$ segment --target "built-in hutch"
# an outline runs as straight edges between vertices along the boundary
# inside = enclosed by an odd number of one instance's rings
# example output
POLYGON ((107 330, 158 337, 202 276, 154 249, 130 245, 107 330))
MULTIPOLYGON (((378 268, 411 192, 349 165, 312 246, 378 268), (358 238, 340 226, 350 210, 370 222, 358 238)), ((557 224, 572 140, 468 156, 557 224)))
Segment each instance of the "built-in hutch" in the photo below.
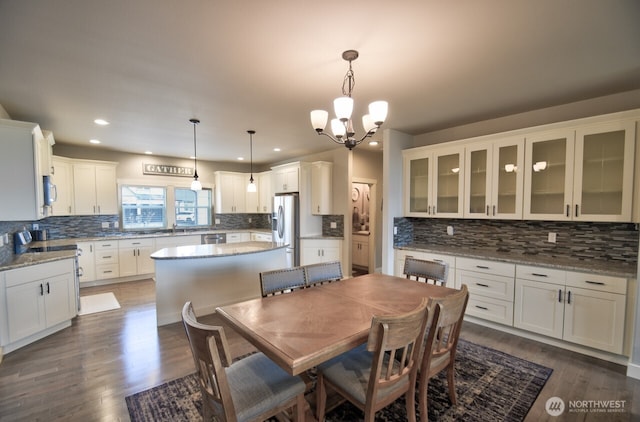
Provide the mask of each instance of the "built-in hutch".
MULTIPOLYGON (((634 182, 639 183, 636 168, 639 110, 630 111, 429 146, 403 150, 404 217, 607 222, 638 222, 640 198, 634 198, 634 182)), ((410 255, 427 259, 445 260, 449 265, 449 285, 458 288, 465 283, 471 293, 465 318, 497 328, 610 360, 624 362, 623 356, 629 356, 633 314, 636 304, 636 280, 607 273, 607 268, 597 271, 579 271, 579 265, 564 269, 554 265, 534 265, 514 259, 482 258, 482 251, 442 254, 435 254, 426 250, 395 249, 395 274, 401 276, 405 257, 410 255)))

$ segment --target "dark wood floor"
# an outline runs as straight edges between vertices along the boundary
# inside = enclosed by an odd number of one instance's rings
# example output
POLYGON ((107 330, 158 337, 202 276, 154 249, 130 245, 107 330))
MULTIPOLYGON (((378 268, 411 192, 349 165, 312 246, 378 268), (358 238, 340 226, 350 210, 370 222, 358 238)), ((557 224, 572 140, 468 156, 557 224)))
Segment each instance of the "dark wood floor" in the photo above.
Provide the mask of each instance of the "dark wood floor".
MULTIPOLYGON (((155 317, 155 297, 153 280, 140 281, 83 289, 81 295, 113 291, 121 305, 122 309, 77 317, 70 328, 7 355, 0 366, 0 421, 6 421, 106 421, 129 420, 124 397, 193 372, 193 362, 181 323, 157 328, 155 317)), ((497 349, 553 368, 554 372, 527 417, 527 421, 585 420, 589 421, 640 420, 640 381, 627 378, 623 367, 465 322, 462 337, 470 341, 497 349), (545 401, 554 395, 566 400, 625 400, 627 412, 618 414, 575 414, 571 417, 553 418, 547 415, 544 408, 545 401)), ((253 347, 228 328, 227 331, 232 354, 238 356, 249 352, 253 347)), ((210 323, 221 323, 214 315, 202 319, 210 323)))

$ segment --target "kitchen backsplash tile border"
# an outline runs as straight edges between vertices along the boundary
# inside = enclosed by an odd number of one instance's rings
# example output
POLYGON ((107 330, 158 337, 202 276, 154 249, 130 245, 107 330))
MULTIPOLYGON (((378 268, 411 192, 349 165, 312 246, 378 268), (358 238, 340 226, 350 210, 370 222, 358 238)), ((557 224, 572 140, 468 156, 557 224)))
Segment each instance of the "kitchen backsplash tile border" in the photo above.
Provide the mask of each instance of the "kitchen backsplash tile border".
POLYGON ((604 264, 613 261, 626 265, 636 266, 638 257, 638 231, 634 223, 527 221, 456 219, 437 219, 398 217, 393 220, 398 233, 394 237, 394 246, 403 246, 413 243, 434 246, 443 246, 477 250, 484 249, 494 252, 507 252, 515 254, 537 255, 543 257, 561 257, 581 261, 590 260, 599 261, 604 264), (549 232, 556 233, 557 243, 548 243, 549 232), (453 228, 454 235, 447 235, 448 226, 453 228))

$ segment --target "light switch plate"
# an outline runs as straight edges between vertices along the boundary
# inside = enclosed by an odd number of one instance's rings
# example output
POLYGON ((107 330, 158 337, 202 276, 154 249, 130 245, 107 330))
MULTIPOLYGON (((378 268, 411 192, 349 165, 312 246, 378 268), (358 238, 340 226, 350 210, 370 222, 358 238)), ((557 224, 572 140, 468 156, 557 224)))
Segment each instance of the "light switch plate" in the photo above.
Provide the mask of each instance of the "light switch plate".
POLYGON ((337 223, 335 222, 330 222, 330 228, 332 229, 336 229, 337 227, 337 223))
POLYGON ((113 227, 117 229, 118 227, 119 229, 119 223, 120 222, 116 221, 113 223, 113 227))
POLYGON ((109 228, 109 222, 102 222, 102 223, 101 227, 104 228, 102 229, 109 228))
POLYGON ((553 232, 549 232, 548 235, 548 242, 551 243, 556 243, 556 241, 557 233, 553 232))

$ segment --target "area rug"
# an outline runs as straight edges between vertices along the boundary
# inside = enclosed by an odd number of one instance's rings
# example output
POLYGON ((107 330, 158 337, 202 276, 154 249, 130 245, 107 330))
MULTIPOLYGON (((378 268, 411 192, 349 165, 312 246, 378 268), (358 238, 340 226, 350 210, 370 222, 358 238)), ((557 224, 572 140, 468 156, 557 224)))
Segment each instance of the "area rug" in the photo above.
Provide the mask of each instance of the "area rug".
MULTIPOLYGON (((447 391, 446 376, 444 372, 430 380, 428 391, 429 399, 429 421, 523 421, 552 372, 552 369, 488 348, 459 339, 456 363, 456 385, 459 405, 451 406, 447 391)), ((201 420, 201 397, 196 377, 192 374, 125 398, 132 422, 171 421, 186 421, 201 420)), ((326 422, 351 422, 363 419, 363 413, 346 401, 326 415, 326 422)), ((405 400, 400 399, 376 413, 376 421, 406 421, 405 400)))
POLYGON ((112 292, 98 294, 85 296, 80 297, 80 310, 77 315, 84 315, 96 313, 110 310, 119 309, 120 305, 115 296, 112 292))

